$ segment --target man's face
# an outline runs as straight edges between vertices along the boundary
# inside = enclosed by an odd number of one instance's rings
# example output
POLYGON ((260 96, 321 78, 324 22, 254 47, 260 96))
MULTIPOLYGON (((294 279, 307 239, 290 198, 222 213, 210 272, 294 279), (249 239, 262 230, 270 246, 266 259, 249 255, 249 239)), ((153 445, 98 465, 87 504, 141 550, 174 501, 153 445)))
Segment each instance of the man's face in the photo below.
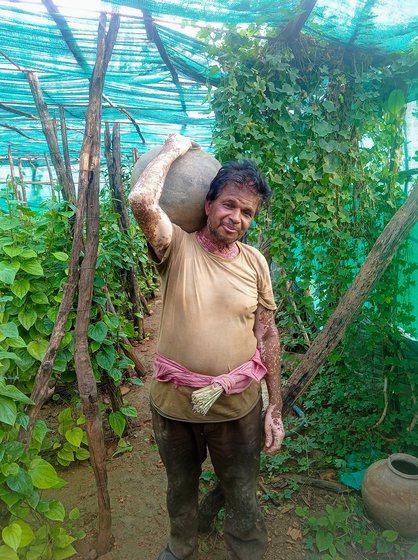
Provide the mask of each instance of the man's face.
POLYGON ((223 187, 218 196, 214 201, 206 201, 205 205, 205 209, 208 219, 207 223, 209 231, 214 240, 228 244, 232 244, 243 236, 250 226, 260 204, 260 197, 256 191, 250 187, 238 186, 234 182, 229 182, 223 187))

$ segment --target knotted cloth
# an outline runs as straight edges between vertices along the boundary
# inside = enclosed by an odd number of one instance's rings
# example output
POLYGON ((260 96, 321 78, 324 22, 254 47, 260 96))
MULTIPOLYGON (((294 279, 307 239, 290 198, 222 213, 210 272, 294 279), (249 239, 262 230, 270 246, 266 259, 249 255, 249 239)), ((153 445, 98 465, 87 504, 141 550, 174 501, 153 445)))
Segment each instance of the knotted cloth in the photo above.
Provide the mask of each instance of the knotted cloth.
POLYGON ((193 388, 214 387, 221 387, 226 395, 243 392, 250 385, 251 381, 259 382, 265 375, 267 371, 261 360, 258 348, 252 358, 228 373, 217 376, 212 376, 200 374, 191 371, 176 362, 165 357, 158 353, 156 355, 154 365, 154 370, 155 378, 161 382, 172 382, 176 387, 183 386, 188 386, 193 388))

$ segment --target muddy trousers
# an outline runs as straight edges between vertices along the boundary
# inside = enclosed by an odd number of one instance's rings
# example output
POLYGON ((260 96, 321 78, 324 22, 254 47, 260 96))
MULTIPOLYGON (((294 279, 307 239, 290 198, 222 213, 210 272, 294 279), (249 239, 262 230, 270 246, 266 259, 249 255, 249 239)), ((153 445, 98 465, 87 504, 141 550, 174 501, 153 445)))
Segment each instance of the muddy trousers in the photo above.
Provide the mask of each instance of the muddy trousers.
POLYGON ((262 560, 267 546, 267 536, 264 521, 256 497, 256 490, 262 440, 261 398, 255 408, 242 419, 215 423, 193 423, 167 419, 152 409, 154 433, 161 457, 166 469, 168 482, 167 493, 167 507, 170 519, 170 535, 168 545, 173 554, 180 560, 192 559, 197 544, 198 522, 198 499, 199 479, 208 450, 216 474, 219 479, 225 499, 224 537, 232 560, 262 560))

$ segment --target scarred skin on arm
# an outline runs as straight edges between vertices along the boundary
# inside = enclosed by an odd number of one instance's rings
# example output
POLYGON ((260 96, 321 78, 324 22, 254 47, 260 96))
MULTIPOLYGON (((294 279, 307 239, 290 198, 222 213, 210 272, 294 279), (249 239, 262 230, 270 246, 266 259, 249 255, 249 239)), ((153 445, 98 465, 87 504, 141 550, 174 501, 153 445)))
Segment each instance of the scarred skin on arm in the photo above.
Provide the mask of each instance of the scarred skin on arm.
POLYGON ((179 157, 187 152, 191 146, 190 139, 175 133, 168 135, 161 151, 156 158, 149 163, 132 188, 129 196, 129 200, 133 213, 145 236, 159 259, 163 257, 165 252, 171 241, 172 235, 172 225, 169 218, 159 205, 159 202, 166 177, 172 163, 179 157))
POLYGON ((281 374, 280 345, 279 335, 275 324, 273 312, 260 305, 256 309, 255 318, 254 332, 257 339, 257 345, 260 352, 261 358, 267 370, 265 378, 269 397, 269 404, 266 412, 265 421, 265 451, 270 454, 274 453, 280 449, 285 434, 282 417, 281 374))

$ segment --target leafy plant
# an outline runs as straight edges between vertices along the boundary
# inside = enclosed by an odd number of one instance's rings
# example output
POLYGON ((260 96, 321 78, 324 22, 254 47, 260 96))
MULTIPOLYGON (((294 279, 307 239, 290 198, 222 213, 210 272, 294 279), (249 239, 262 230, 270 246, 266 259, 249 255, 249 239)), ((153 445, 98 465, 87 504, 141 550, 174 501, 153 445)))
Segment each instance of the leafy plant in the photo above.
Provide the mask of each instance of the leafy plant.
MULTIPOLYGON (((27 447, 16 439, 20 429, 27 429, 28 419, 21 407, 32 402, 14 386, 6 383, 4 377, 0 377, 0 501, 7 507, 2 516, 5 521, 2 533, 2 543, 0 549, 1 558, 13 560, 20 558, 34 560, 43 558, 52 560, 69 558, 76 553, 72 544, 77 538, 81 538, 83 534, 70 534, 67 529, 65 520, 66 516, 64 506, 60 501, 43 499, 42 490, 62 487, 66 482, 60 478, 51 464, 39 456, 48 429, 43 421, 38 421, 33 432, 31 444, 27 447)), ((69 514, 71 519, 76 519, 76 511, 69 514)))
MULTIPOLYGON (((272 190, 271 206, 258 217, 248 239, 263 250, 270 262, 278 308, 277 321, 285 351, 303 354, 331 315, 341 297, 348 289, 380 232, 406 198, 404 185, 399 173, 404 139, 405 77, 414 63, 413 57, 393 58, 390 64, 382 63, 365 54, 354 54, 351 59, 344 50, 300 37, 291 47, 280 41, 274 31, 265 26, 252 25, 245 28, 231 28, 201 33, 223 74, 219 86, 210 94, 216 118, 214 142, 217 157, 222 161, 245 157, 255 160, 268 179, 272 190)), ((416 362, 408 356, 403 335, 405 330, 414 336, 412 307, 405 297, 415 265, 409 261, 407 241, 398 252, 353 322, 341 343, 301 399, 309 420, 310 445, 316 449, 314 464, 310 452, 305 465, 299 460, 295 463, 285 449, 290 464, 298 469, 328 464, 341 467, 348 450, 363 454, 365 462, 378 452, 417 450, 413 430, 417 412, 415 390, 418 380, 416 362)), ((269 458, 266 468, 284 468, 284 461, 275 467, 269 458)))
POLYGON ((56 441, 53 445, 53 449, 57 451, 57 461, 62 466, 68 466, 73 462, 78 460, 81 461, 88 459, 90 455, 88 448, 87 433, 81 428, 85 423, 85 419, 84 415, 79 416, 74 422, 73 415, 73 410, 70 406, 60 412, 58 416, 58 432, 61 436, 61 441, 56 441))
POLYGON ((121 439, 125 430, 126 424, 126 418, 137 417, 137 412, 136 408, 128 404, 124 404, 119 410, 115 412, 111 412, 109 415, 109 422, 110 426, 117 436, 121 439))
POLYGON ((304 531, 305 537, 305 545, 308 550, 319 553, 319 556, 311 557, 322 560, 344 560, 349 546, 354 546, 360 552, 368 554, 367 558, 385 558, 408 559, 417 546, 402 545, 399 541, 399 536, 396 531, 388 530, 376 530, 367 526, 364 517, 364 512, 356 499, 352 498, 347 509, 340 505, 335 506, 325 505, 325 513, 321 515, 312 515, 306 507, 296 507, 295 513, 305 521, 306 527, 304 531))

